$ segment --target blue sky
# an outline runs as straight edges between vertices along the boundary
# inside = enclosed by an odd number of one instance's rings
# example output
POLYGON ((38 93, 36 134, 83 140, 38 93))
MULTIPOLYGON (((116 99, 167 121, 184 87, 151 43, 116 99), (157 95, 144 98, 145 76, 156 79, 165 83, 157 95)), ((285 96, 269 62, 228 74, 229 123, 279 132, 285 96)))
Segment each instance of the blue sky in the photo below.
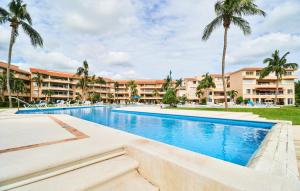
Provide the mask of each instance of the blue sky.
MULTIPOLYGON (((208 41, 204 42, 201 39, 203 29, 215 16, 213 8, 215 0, 97 0, 62 0, 24 0, 27 4, 33 19, 34 26, 43 36, 45 43, 44 48, 33 49, 27 37, 21 33, 14 47, 13 62, 24 68, 34 67, 72 72, 86 59, 90 63, 91 73, 117 79, 144 78, 164 78, 171 68, 176 78, 195 76, 206 72, 215 73, 220 73, 221 69, 220 65, 223 42, 223 28, 216 30, 208 41)), ((242 67, 263 66, 262 60, 270 55, 277 48, 283 53, 287 51, 291 52, 288 58, 290 62, 296 62, 300 64, 300 0, 261 0, 255 2, 268 14, 266 18, 260 17, 246 17, 252 28, 252 35, 244 36, 240 30, 233 26, 230 28, 226 71, 232 71, 242 67)), ((0 59, 6 62, 9 36, 9 25, 0 25, 0 59)), ((1 0, 0 6, 5 8, 9 1, 1 0)))

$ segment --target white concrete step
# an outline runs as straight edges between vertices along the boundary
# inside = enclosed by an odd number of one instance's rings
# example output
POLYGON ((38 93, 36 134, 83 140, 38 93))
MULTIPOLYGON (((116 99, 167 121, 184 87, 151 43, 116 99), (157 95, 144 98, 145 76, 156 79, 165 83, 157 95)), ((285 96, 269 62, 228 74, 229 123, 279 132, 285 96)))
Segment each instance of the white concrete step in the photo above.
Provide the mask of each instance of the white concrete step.
POLYGON ((72 191, 87 190, 91 188, 97 187, 97 186, 113 180, 120 177, 125 174, 135 171, 138 166, 138 162, 124 155, 120 156, 96 163, 77 169, 42 180, 19 187, 10 190, 17 191, 41 191, 39 190, 48 191, 72 191))
POLYGON ((139 174, 137 171, 133 171, 124 175, 112 180, 107 183, 101 185, 87 190, 85 191, 136 191, 159 191, 159 189, 153 185, 151 184, 141 176, 139 174))
POLYGON ((39 170, 40 171, 30 172, 22 176, 17 176, 8 180, 0 182, 0 191, 3 190, 11 189, 19 187, 40 181, 49 178, 58 176, 79 169, 111 159, 125 154, 124 148, 120 147, 115 147, 117 148, 113 148, 110 150, 105 150, 104 148, 103 152, 83 158, 76 159, 63 163, 57 163, 56 166, 53 166, 39 170))

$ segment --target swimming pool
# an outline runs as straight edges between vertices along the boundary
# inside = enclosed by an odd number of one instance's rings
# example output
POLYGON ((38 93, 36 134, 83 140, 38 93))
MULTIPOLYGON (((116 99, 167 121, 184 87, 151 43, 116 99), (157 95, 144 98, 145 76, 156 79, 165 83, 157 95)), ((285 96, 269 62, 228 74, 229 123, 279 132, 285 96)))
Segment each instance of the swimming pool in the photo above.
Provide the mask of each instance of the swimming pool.
POLYGON ((265 137, 275 123, 233 120, 176 115, 139 112, 115 110, 111 107, 87 107, 84 108, 50 109, 42 110, 24 110, 17 112, 21 114, 43 113, 50 114, 66 114, 124 131, 151 139, 168 144, 213 157, 240 165, 246 166, 249 160, 258 148, 265 137))

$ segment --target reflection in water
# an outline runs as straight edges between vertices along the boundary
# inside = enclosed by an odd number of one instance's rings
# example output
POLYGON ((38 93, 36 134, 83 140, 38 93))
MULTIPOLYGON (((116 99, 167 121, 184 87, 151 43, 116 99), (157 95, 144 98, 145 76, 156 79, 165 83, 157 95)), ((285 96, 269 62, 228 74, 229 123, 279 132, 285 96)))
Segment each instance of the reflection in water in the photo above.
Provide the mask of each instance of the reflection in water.
POLYGON ((111 112, 111 107, 94 107, 90 108, 71 109, 59 110, 52 110, 44 111, 44 113, 63 114, 67 114, 100 124, 148 138, 203 154, 241 165, 246 165, 251 156, 256 150, 268 132, 269 129, 251 126, 243 126, 223 124, 212 121, 190 120, 166 117, 167 116, 154 116, 140 115, 116 112, 111 112))

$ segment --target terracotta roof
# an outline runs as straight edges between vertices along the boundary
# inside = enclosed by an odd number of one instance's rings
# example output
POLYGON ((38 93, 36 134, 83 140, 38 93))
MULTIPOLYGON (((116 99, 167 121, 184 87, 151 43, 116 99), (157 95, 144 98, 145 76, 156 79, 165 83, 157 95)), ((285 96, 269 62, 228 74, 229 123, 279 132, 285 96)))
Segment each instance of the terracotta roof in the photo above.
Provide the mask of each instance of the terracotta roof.
POLYGON ((31 73, 39 73, 48 75, 52 76, 63 77, 74 78, 78 78, 75 73, 72 73, 60 72, 47 70, 34 68, 30 68, 31 73))
MULTIPOLYGON (((150 80, 145 79, 143 80, 134 80, 136 84, 163 84, 164 82, 164 80, 158 80, 148 79, 150 80)), ((116 82, 118 82, 120 84, 126 84, 131 80, 116 80, 116 82)))
POLYGON ((184 78, 184 80, 191 81, 197 80, 197 78, 195 77, 187 77, 189 78, 184 78))
MULTIPOLYGON (((11 64, 10 69, 17 72, 26 74, 30 74, 30 72, 20 69, 19 66, 13 65, 12 66, 11 64)), ((7 68, 8 64, 0 61, 0 67, 5 68, 7 68)))

